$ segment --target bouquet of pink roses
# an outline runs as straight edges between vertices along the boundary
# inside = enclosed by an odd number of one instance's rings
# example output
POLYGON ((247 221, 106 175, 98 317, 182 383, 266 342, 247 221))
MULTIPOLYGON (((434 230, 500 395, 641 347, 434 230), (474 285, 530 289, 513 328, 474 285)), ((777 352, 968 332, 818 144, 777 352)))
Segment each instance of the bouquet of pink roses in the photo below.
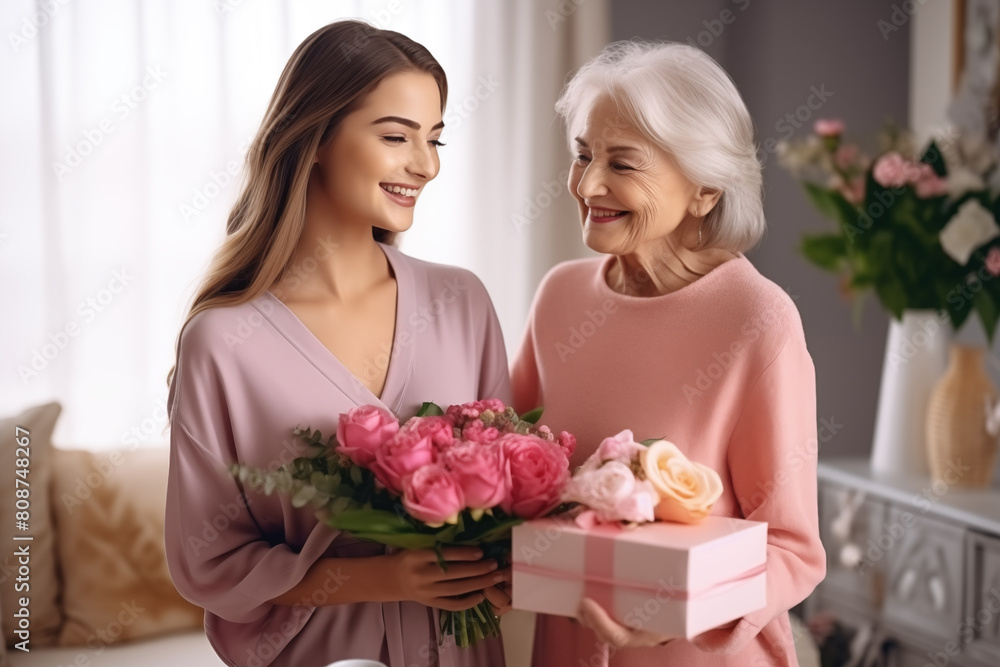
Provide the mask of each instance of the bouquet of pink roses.
MULTIPOLYGON (((569 475, 568 459, 576 445, 575 437, 565 431, 557 436, 544 426, 536 426, 541 410, 521 416, 498 400, 493 399, 442 408, 425 402, 417 415, 402 424, 390 413, 376 406, 361 406, 339 416, 337 433, 324 443, 321 432, 298 428, 293 432, 309 444, 309 453, 272 473, 234 465, 232 471, 248 486, 269 494, 276 490, 290 494, 293 506, 313 505, 328 526, 348 532, 357 537, 398 548, 435 548, 442 566, 441 547, 448 545, 476 545, 503 565, 510 547, 511 528, 522 521, 543 516, 558 506, 569 475)), ((499 625, 488 600, 468 611, 440 613, 442 635, 455 635, 457 645, 466 647, 487 636, 499 636, 499 625)))
POLYGON ((719 475, 707 466, 688 460, 675 444, 665 440, 635 441, 631 430, 624 430, 614 436, 605 438, 594 453, 580 466, 566 485, 562 498, 566 503, 578 503, 584 506, 576 518, 578 524, 587 529, 597 523, 619 522, 640 523, 658 520, 695 524, 705 518, 723 490, 719 475))

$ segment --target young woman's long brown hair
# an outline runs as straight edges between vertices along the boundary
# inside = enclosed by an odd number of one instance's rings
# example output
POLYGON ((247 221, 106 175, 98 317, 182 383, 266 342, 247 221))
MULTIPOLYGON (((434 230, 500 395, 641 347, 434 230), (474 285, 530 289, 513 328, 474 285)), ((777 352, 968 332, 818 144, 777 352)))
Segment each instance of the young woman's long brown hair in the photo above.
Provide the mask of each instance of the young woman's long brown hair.
MULTIPOLYGON (((314 32, 297 48, 283 70, 260 127, 247 153, 243 187, 227 221, 227 236, 213 258, 180 332, 197 313, 213 307, 232 306, 253 300, 282 278, 304 227, 307 185, 317 149, 332 137, 344 117, 359 107, 367 94, 389 75, 405 71, 428 72, 439 86, 443 113, 447 95, 447 83, 444 70, 426 48, 398 32, 379 29, 358 21, 335 22, 314 32)), ((394 234, 373 228, 375 240, 392 243, 394 234)), ((179 355, 180 333, 174 355, 179 355)), ((168 375, 168 385, 172 382, 174 368, 168 375)))

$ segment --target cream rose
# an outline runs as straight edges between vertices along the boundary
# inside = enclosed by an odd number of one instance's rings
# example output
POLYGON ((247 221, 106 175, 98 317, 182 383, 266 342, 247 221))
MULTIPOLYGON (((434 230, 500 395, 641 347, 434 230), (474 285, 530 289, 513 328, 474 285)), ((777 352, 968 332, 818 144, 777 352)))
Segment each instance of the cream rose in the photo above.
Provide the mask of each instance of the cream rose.
POLYGON ((686 523, 697 523, 707 516, 712 506, 722 494, 722 483, 718 474, 707 466, 688 460, 674 443, 662 440, 654 443, 640 454, 640 461, 646 478, 656 490, 661 500, 653 512, 658 520, 686 523))

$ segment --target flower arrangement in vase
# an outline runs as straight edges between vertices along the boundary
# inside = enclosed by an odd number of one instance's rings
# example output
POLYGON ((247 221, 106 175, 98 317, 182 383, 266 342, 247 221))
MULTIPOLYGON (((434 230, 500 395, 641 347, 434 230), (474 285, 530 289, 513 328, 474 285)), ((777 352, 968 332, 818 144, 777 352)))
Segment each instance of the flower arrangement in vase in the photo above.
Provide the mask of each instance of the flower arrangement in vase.
POLYGON ((779 143, 780 162, 800 181, 813 206, 836 223, 836 230, 804 235, 800 249, 807 260, 822 269, 840 274, 842 290, 851 298, 873 291, 886 311, 900 321, 905 310, 932 310, 945 314, 956 331, 975 310, 991 341, 1000 315, 1000 256, 1000 228, 995 219, 1000 210, 1000 175, 996 150, 985 141, 951 134, 932 140, 920 153, 915 150, 912 134, 890 126, 880 136, 880 154, 874 160, 843 137, 844 125, 840 120, 822 119, 815 123, 813 134, 803 140, 779 143))
MULTIPOLYGON (((918 153, 912 134, 889 125, 881 135, 878 155, 873 159, 844 137, 844 123, 834 119, 817 120, 810 137, 779 144, 779 161, 800 181, 813 206, 836 223, 835 230, 803 235, 800 249, 806 259, 818 267, 841 275, 841 291, 855 302, 855 323, 859 320, 864 295, 872 291, 893 319, 888 336, 880 390, 871 466, 878 473, 928 474, 928 457, 937 462, 942 455, 935 443, 949 441, 942 434, 955 430, 946 420, 934 420, 935 437, 928 438, 926 423, 915 415, 942 414, 932 403, 932 393, 946 371, 952 329, 960 328, 974 310, 982 323, 987 339, 992 342, 1000 314, 1000 245, 1000 172, 996 148, 983 136, 953 133, 937 137, 918 153)), ((981 401, 974 408, 985 421, 981 401)))

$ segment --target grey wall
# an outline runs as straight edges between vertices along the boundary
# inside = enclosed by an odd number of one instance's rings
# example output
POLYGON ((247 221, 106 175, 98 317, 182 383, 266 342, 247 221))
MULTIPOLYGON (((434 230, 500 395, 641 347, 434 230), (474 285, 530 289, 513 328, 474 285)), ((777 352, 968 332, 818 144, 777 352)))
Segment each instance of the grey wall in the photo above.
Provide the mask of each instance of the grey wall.
MULTIPOLYGON (((736 81, 755 121, 760 144, 789 135, 786 115, 806 104, 814 89, 833 93, 794 134, 805 137, 817 117, 838 117, 847 123, 847 134, 869 145, 887 116, 908 125, 909 26, 883 35, 877 21, 891 19, 893 0, 841 0, 836 2, 769 0, 724 0, 697 1, 612 0, 613 37, 692 41, 718 60, 736 81)), ((809 266, 796 250, 802 232, 829 229, 833 223, 813 211, 798 186, 778 164, 774 154, 767 154, 765 166, 767 238, 748 256, 760 271, 792 294, 802 316, 809 348, 817 371, 818 416, 840 427, 821 444, 820 457, 867 454, 870 450, 888 319, 872 296, 865 307, 860 330, 853 327, 851 306, 840 297, 835 277, 809 266)))

